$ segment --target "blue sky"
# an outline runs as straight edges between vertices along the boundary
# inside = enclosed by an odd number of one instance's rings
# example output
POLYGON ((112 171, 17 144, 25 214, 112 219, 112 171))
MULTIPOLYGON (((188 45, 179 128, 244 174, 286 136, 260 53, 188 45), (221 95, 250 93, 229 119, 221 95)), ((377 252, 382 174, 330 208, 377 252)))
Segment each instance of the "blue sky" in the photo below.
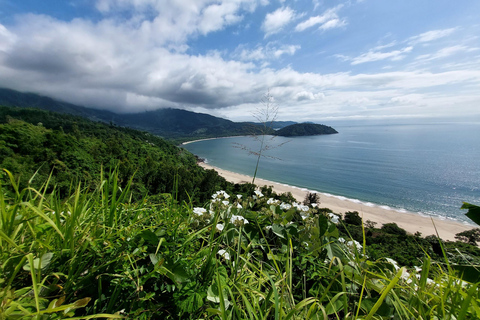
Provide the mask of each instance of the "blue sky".
POLYGON ((0 87, 38 93, 77 104, 121 112, 141 112, 163 107, 172 107, 207 113, 237 121, 251 120, 263 94, 269 90, 279 107, 279 120, 330 122, 336 120, 363 119, 402 119, 436 117, 480 117, 480 1, 393 1, 371 0, 356 1, 200 0, 20 0, 0 0, 0 87))

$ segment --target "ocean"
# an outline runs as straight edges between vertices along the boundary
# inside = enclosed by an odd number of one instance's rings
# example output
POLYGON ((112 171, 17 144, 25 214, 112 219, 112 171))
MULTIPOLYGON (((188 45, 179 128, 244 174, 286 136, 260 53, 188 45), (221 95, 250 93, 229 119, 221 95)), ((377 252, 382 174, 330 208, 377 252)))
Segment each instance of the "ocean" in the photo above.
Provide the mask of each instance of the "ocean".
MULTIPOLYGON (((288 138, 280 137, 267 137, 267 143, 274 148, 267 151, 260 160, 257 177, 360 202, 370 206, 379 206, 400 212, 405 211, 446 219, 450 219, 473 224, 465 215, 466 211, 460 209, 463 201, 480 205, 480 122, 439 122, 432 121, 423 123, 381 124, 360 122, 332 125, 339 134, 288 138)), ((208 164, 227 170, 253 176, 257 158, 249 154, 248 150, 258 151, 259 143, 251 137, 230 137, 195 142, 184 145, 184 148, 204 159, 208 164)))

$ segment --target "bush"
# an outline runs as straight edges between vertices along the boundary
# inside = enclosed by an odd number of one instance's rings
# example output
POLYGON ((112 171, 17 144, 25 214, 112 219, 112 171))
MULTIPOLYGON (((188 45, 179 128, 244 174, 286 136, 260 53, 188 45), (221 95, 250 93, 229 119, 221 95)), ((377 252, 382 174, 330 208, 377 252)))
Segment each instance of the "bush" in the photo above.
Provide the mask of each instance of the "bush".
POLYGON ((398 226, 396 223, 387 223, 382 226, 381 229, 383 231, 386 233, 394 235, 406 236, 407 234, 406 230, 403 229, 399 227, 398 226))
POLYGON ((358 212, 357 211, 349 212, 351 211, 347 212, 346 211, 344 219, 345 223, 354 225, 361 226, 362 224, 362 218, 360 217, 358 212))
POLYGON ((303 202, 304 205, 319 204, 320 204, 320 196, 318 193, 314 193, 308 192, 307 193, 303 202))

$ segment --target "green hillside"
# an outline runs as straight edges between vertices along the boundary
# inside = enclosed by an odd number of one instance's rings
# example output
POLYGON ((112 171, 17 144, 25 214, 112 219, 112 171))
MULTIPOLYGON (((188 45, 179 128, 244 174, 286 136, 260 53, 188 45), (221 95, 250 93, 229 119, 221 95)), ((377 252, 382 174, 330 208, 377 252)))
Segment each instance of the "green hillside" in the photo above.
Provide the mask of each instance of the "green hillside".
POLYGON ((89 121, 84 118, 33 109, 0 107, 0 167, 9 169, 19 181, 21 189, 30 185, 38 188, 52 172, 51 185, 55 185, 59 193, 66 194, 75 183, 81 182, 92 189, 98 184, 99 174, 102 169, 107 171, 117 167, 121 186, 126 185, 129 179, 133 176, 133 190, 135 195, 142 196, 146 193, 152 194, 173 193, 180 201, 191 197, 199 202, 205 201, 216 188, 225 187, 226 182, 213 171, 207 172, 196 165, 196 159, 193 155, 150 133, 89 121))
POLYGON ((325 125, 309 123, 301 123, 299 124, 295 124, 284 127, 275 132, 275 135, 288 137, 301 136, 323 135, 328 134, 334 134, 339 133, 331 127, 325 125))
MULTIPOLYGON (((260 125, 252 123, 239 123, 206 114, 192 112, 184 110, 167 108, 160 108, 153 111, 125 114, 119 114, 104 110, 83 107, 31 93, 25 93, 7 89, 0 88, 0 105, 27 108, 35 108, 82 117, 88 119, 149 132, 153 134, 178 143, 195 139, 216 137, 254 134, 260 132, 260 125)), ((274 133, 273 129, 266 133, 274 133)))

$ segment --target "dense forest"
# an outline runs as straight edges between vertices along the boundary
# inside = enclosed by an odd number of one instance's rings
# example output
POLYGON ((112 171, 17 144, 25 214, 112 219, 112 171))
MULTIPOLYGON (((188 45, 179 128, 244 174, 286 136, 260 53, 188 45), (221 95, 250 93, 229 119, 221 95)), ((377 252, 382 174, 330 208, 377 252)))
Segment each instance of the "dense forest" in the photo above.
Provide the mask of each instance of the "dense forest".
POLYGON ((376 225, 370 221, 363 221, 356 211, 341 215, 322 207, 317 194, 307 194, 303 203, 299 203, 289 194, 276 195, 268 186, 258 188, 252 184, 236 185, 227 182, 214 171, 201 168, 192 154, 150 133, 88 120, 80 117, 27 108, 0 107, 0 319, 81 319, 104 318, 155 319, 474 319, 480 318, 479 268, 480 250, 475 244, 480 238, 479 229, 459 234, 456 242, 443 241, 434 236, 411 235, 394 224, 376 225))
POLYGON ((326 134, 334 134, 339 133, 331 127, 325 125, 309 123, 300 123, 298 124, 293 124, 285 127, 275 132, 275 135, 283 136, 287 137, 300 136, 323 135, 326 134))
POLYGON ((173 193, 180 202, 189 198, 195 199, 195 203, 203 203, 215 190, 228 188, 225 180, 212 170, 206 171, 196 165, 196 158, 191 154, 158 137, 149 133, 88 120, 74 116, 33 109, 0 107, 0 166, 11 171, 19 181, 21 189, 28 186, 39 187, 51 175, 51 186, 55 185, 58 192, 65 196, 73 186, 80 182, 86 186, 93 188, 97 185, 100 171, 117 167, 121 186, 125 186, 129 179, 133 179, 132 187, 134 196, 138 198, 146 194, 156 195, 164 193, 173 193))

